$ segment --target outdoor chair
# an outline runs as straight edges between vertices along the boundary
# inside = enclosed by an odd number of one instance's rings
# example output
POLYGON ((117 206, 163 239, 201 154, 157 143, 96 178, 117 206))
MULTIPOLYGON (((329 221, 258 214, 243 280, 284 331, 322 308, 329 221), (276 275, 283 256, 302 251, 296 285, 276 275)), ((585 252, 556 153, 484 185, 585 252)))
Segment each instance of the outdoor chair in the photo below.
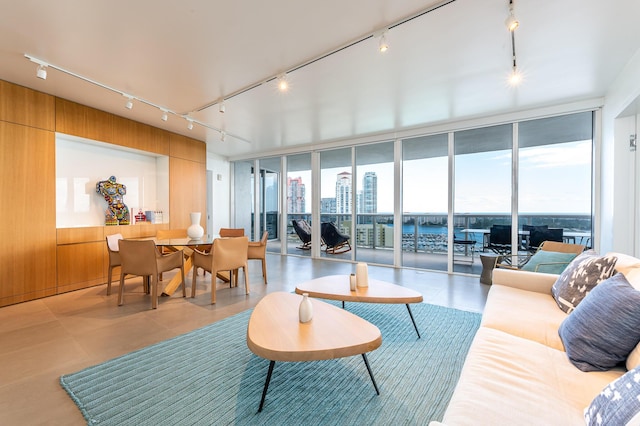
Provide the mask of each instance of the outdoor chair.
MULTIPOLYGON (((548 225, 531 225, 523 224, 522 229, 523 233, 520 234, 521 245, 520 249, 524 251, 530 251, 532 250, 530 242, 531 240, 531 231, 533 230, 544 231, 548 229, 548 225)), ((540 240, 533 251, 534 253, 538 248, 541 242, 540 240)))
POLYGON ((497 254, 503 256, 508 257, 511 253, 512 249, 511 238, 511 225, 492 225, 490 229, 488 248, 497 254))
POLYGON ((347 252, 351 250, 351 246, 349 240, 351 236, 341 233, 335 224, 331 222, 323 222, 321 225, 321 239, 326 246, 325 251, 329 254, 339 254, 347 252))
POLYGON ((461 262, 460 260, 455 260, 455 252, 456 246, 461 248, 465 256, 468 256, 469 250, 471 254, 471 258, 470 263, 472 264, 474 263, 475 251, 476 240, 472 239, 467 239, 460 237, 456 237, 454 234, 454 261, 461 262))
MULTIPOLYGON (((243 269, 246 293, 249 294, 248 259, 248 237, 242 236, 243 237, 223 238, 219 238, 215 239, 210 253, 205 253, 195 250, 193 256, 193 268, 199 267, 211 273, 212 278, 211 283, 211 304, 216 304, 216 283, 215 278, 219 271, 229 271, 230 275, 230 283, 233 279, 233 275, 236 275, 239 268, 243 269)), ((196 293, 196 279, 197 275, 193 274, 192 278, 191 297, 195 297, 196 293)))
POLYGON ((296 233, 300 239, 303 244, 297 248, 304 250, 311 250, 311 228, 307 222, 303 219, 298 220, 292 220, 292 225, 296 233))
POLYGON ((121 260, 121 269, 118 305, 122 305, 124 301, 124 280, 126 274, 142 276, 145 293, 151 292, 151 302, 153 310, 157 308, 158 298, 159 294, 158 290, 160 273, 179 268, 181 273, 183 293, 183 297, 186 296, 184 272, 184 258, 182 250, 177 251, 169 254, 163 255, 158 252, 154 241, 150 240, 125 240, 119 240, 119 248, 121 260))
POLYGON ((533 272, 543 272, 547 273, 560 274, 575 257, 584 251, 585 245, 567 243, 554 241, 543 241, 539 246, 538 250, 532 255, 527 256, 518 266, 499 263, 496 266, 500 268, 517 269, 533 272))
POLYGON ((563 242, 563 228, 548 228, 534 228, 530 230, 528 248, 529 252, 536 252, 543 242, 548 241, 563 242))

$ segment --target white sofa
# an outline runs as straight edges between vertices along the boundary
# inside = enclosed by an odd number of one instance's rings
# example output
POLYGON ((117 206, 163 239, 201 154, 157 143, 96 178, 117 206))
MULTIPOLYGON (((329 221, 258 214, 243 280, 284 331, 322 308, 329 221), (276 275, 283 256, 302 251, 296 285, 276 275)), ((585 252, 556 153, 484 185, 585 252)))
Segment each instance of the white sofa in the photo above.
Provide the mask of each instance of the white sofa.
MULTIPOLYGON (((558 275, 499 269, 494 271, 492 288, 489 293, 481 324, 467 356, 457 385, 448 406, 442 423, 450 426, 465 425, 585 425, 583 411, 607 385, 627 371, 620 367, 608 371, 582 372, 569 361, 557 330, 567 315, 558 307, 551 294, 551 288, 558 275)), ((615 253, 618 258, 615 271, 622 272, 635 288, 639 288, 640 259, 615 253)))

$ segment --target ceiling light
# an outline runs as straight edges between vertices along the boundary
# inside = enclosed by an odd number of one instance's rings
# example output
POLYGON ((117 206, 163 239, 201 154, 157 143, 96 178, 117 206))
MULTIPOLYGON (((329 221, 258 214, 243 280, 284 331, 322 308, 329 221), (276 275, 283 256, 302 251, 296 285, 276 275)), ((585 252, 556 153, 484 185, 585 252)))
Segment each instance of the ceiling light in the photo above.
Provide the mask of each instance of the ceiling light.
POLYGON ((161 110, 162 112, 161 120, 166 122, 168 119, 168 111, 166 110, 161 110))
POLYGON ((220 139, 223 143, 225 141, 225 137, 226 135, 225 131, 221 131, 220 134, 220 139))
POLYGON ((47 76, 47 67, 44 65, 42 64, 38 66, 37 71, 37 77, 41 79, 46 80, 47 76))
POLYGON ((129 109, 130 111, 133 107, 133 97, 125 95, 127 98, 128 99, 125 105, 125 108, 129 109))
POLYGON ((219 112, 221 113, 225 113, 226 108, 224 100, 223 99, 219 105, 219 112))
POLYGON ((188 123, 187 128, 190 130, 194 129, 193 128, 193 120, 189 118, 187 118, 188 123))
POLYGON ((387 38, 387 29, 380 34, 379 39, 379 44, 378 48, 381 53, 385 53, 389 48, 389 46, 387 38))
POLYGON ((514 14, 514 7, 513 2, 514 1, 510 0, 509 7, 509 15, 508 17, 505 21, 505 25, 507 26, 508 30, 512 32, 516 30, 519 26, 519 22, 516 18, 514 14))
POLYGON ((280 91, 284 92, 288 90, 289 86, 287 79, 286 74, 283 74, 279 76, 277 80, 278 88, 280 91))
POLYGON ((522 78, 522 73, 515 67, 513 67, 512 71, 509 77, 509 81, 510 85, 514 86, 518 86, 522 81, 523 77, 522 78))

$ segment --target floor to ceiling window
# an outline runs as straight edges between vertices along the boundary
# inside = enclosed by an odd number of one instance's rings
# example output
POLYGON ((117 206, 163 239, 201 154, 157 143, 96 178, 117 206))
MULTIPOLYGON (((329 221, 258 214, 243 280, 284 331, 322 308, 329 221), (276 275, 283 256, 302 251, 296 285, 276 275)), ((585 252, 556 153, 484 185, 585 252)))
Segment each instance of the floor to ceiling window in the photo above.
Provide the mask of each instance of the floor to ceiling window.
POLYGON ((447 271, 448 174, 448 134, 441 134, 402 140, 402 212, 402 265, 417 268, 447 271))
MULTIPOLYGON (((354 192, 354 187, 352 167, 352 148, 341 148, 343 149, 328 150, 320 152, 320 174, 321 178, 320 185, 321 189, 320 200, 320 218, 323 223, 332 222, 340 231, 351 239, 352 231, 352 212, 354 192)), ((339 255, 327 254, 327 250, 322 250, 321 256, 337 257, 351 259, 353 253, 338 249, 339 255)))
POLYGON ((384 142, 384 143, 370 144, 356 147, 356 181, 354 186, 356 191, 356 257, 358 261, 393 265, 394 230, 394 142, 384 142))
MULTIPOLYGON (((259 231, 256 238, 260 238, 265 229, 269 234, 268 238, 270 241, 281 239, 281 234, 279 228, 280 219, 279 210, 279 181, 281 173, 281 162, 280 157, 272 157, 259 160, 260 176, 260 195, 259 199, 260 209, 260 213, 258 221, 259 225, 259 231)), ((279 251, 278 247, 273 244, 267 245, 268 251, 279 251)))
POLYGON ((511 230, 512 180, 512 146, 513 124, 459 131, 454 133, 454 220, 453 271, 458 272, 479 273, 479 265, 476 261, 477 252, 484 249, 506 251, 510 249, 511 230), (495 238, 498 234, 506 239, 499 241, 495 238))
POLYGON ((585 112, 576 114, 526 121, 518 123, 518 168, 519 172, 518 185, 518 220, 522 236, 521 249, 530 252, 534 251, 542 240, 555 240, 592 246, 592 209, 591 200, 592 186, 593 112, 585 112))
POLYGON ((301 238, 294 229, 292 221, 303 221, 311 226, 311 199, 312 195, 311 174, 311 153, 305 153, 287 156, 286 200, 287 212, 287 238, 282 240, 282 243, 287 245, 287 253, 310 256, 309 246, 305 246, 301 238))

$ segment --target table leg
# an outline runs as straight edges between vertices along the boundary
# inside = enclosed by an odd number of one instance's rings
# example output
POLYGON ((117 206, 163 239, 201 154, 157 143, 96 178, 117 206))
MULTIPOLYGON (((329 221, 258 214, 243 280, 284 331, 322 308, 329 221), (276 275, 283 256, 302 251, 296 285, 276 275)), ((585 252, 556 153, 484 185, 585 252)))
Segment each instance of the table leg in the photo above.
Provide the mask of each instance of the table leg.
POLYGON ((263 390, 258 412, 262 411, 263 406, 267 391, 270 381, 275 363, 275 361, 271 360, 269 366, 268 371, 263 390))
POLYGON ((367 358, 365 353, 363 353, 362 356, 369 374, 373 383, 377 395, 380 395, 380 393, 377 385, 375 380, 371 369, 367 358))
POLYGON ((420 338, 421 338, 418 328, 411 311, 409 304, 406 304, 407 309, 415 329, 419 339, 420 338))
MULTIPOLYGON (((181 274, 177 273, 169 282, 165 287, 162 296, 172 296, 181 283, 181 274)), ((184 262, 184 270, 185 278, 188 274, 188 273, 192 268, 192 258, 190 255, 184 262)))

